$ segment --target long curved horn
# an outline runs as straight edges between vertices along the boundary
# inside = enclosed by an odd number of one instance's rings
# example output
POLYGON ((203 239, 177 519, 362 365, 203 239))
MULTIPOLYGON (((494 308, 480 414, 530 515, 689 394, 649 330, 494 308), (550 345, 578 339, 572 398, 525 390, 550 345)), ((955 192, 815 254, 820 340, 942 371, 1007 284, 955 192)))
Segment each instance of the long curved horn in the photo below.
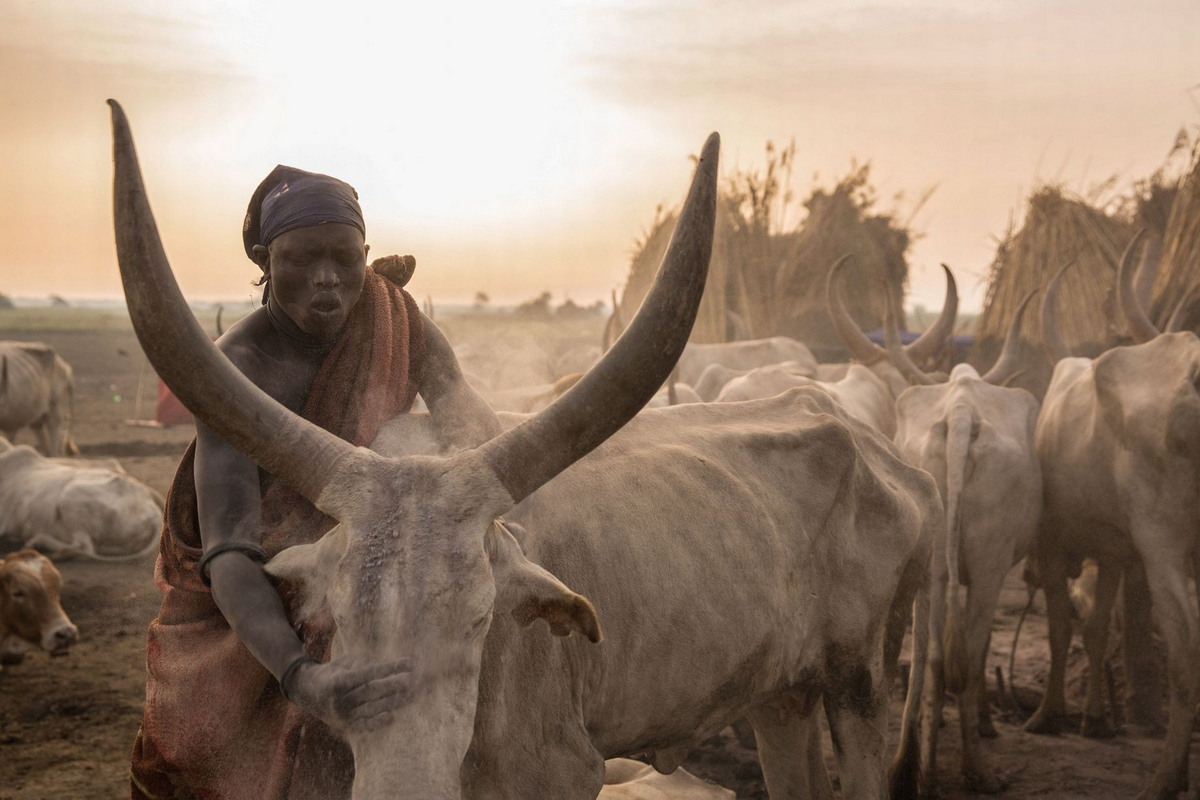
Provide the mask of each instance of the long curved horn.
POLYGON ((1182 330, 1195 302, 1200 295, 1200 284, 1193 284, 1173 309, 1164 328, 1164 332, 1177 332, 1182 330))
POLYGON ((847 311, 835 282, 840 269, 853 255, 847 254, 839 258, 830 269, 826 282, 826 297, 827 311, 833 323, 835 330, 853 357, 867 366, 887 358, 887 352, 869 339, 852 319, 847 311))
POLYGON ((904 348, 913 362, 919 364, 934 356, 953 332, 957 314, 958 300, 956 281, 947 265, 941 264, 946 276, 947 286, 942 310, 935 322, 914 341, 904 348))
POLYGON ((186 304, 167 260, 146 194, 129 124, 119 103, 110 99, 114 142, 114 221, 118 260, 131 320, 145 353, 162 379, 196 416, 229 443, 316 504, 337 463, 357 448, 293 413, 257 388, 215 347, 186 304))
POLYGON ((893 310, 895 300, 893 291, 889 285, 888 290, 888 301, 885 306, 884 319, 884 338, 887 352, 893 364, 911 384, 926 385, 934 385, 939 382, 921 370, 911 358, 908 351, 901 344, 897 322, 893 310))
POLYGON ((1037 292, 1035 290, 1029 292, 1020 304, 1012 320, 1000 353, 995 363, 987 373, 981 376, 984 381, 1000 386, 1005 385, 1023 368, 1018 357, 1021 321, 1024 311, 1037 292))
POLYGON ((1043 345, 1052 364, 1072 355, 1062 339, 1057 324, 1057 317, 1055 305, 1057 294, 1058 283, 1067 269, 1075 263, 1074 258, 1057 271, 1048 283, 1043 297, 1040 316, 1043 345))
POLYGON ((515 503, 519 501, 601 443, 637 413, 665 382, 687 343, 704 288, 711 251, 715 217, 719 136, 714 132, 705 143, 690 190, 655 282, 632 321, 607 354, 568 392, 531 419, 485 443, 479 450, 515 503))
POLYGON ((1160 333, 1149 318, 1138 301, 1132 280, 1131 268, 1134 252, 1146 229, 1142 228, 1133 237, 1122 256, 1118 271, 1118 301, 1131 336, 1139 343, 1148 342, 1160 333))

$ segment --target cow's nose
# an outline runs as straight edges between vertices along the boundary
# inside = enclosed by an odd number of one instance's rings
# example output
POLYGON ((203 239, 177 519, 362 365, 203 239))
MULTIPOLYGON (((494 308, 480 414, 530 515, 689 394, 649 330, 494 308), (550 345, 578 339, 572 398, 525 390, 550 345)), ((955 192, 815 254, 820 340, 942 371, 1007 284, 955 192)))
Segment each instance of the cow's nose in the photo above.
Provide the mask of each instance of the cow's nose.
POLYGON ((56 649, 65 648, 75 643, 78 638, 78 630, 76 626, 72 625, 60 626, 55 630, 53 636, 56 649))

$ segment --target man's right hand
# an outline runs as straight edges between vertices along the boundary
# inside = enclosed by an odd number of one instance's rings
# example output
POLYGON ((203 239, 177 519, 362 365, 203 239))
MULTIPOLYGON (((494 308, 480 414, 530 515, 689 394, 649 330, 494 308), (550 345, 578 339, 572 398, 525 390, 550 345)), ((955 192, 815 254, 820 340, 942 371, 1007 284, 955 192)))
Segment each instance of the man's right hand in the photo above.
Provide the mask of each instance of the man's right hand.
POLYGON ((294 703, 336 730, 361 732, 375 730, 391 723, 394 711, 408 701, 410 694, 410 666, 408 660, 386 663, 355 664, 347 659, 338 659, 328 663, 310 662, 302 664, 288 678, 288 693, 294 703))

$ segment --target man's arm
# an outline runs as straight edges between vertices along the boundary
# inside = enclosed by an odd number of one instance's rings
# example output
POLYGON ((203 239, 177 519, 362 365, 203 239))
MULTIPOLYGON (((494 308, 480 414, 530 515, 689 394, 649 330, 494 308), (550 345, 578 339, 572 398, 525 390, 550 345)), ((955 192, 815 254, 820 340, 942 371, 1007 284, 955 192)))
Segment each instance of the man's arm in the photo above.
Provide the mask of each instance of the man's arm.
POLYGON ((420 393, 428 408, 437 434, 443 445, 456 450, 477 447, 500 433, 502 429, 499 419, 488 403, 465 379, 449 342, 431 318, 423 314, 426 359, 421 380, 420 393))

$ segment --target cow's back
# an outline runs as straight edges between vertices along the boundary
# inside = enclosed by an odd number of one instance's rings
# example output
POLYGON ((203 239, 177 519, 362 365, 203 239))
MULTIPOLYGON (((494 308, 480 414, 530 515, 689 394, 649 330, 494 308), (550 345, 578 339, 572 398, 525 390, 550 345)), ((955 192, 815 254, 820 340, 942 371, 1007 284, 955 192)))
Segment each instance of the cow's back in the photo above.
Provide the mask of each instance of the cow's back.
POLYGON ((763 401, 679 407, 643 413, 602 446, 542 488, 509 515, 529 529, 524 544, 528 556, 594 602, 607 638, 598 648, 495 624, 493 653, 506 652, 484 669, 500 693, 532 680, 538 688, 540 713, 566 713, 574 702, 600 752, 612 754, 704 736, 722 728, 747 706, 784 687, 837 679, 828 670, 833 651, 855 652, 880 638, 901 579, 928 556, 929 537, 941 510, 936 488, 928 475, 905 464, 888 441, 852 418, 820 391, 801 388, 763 401))

